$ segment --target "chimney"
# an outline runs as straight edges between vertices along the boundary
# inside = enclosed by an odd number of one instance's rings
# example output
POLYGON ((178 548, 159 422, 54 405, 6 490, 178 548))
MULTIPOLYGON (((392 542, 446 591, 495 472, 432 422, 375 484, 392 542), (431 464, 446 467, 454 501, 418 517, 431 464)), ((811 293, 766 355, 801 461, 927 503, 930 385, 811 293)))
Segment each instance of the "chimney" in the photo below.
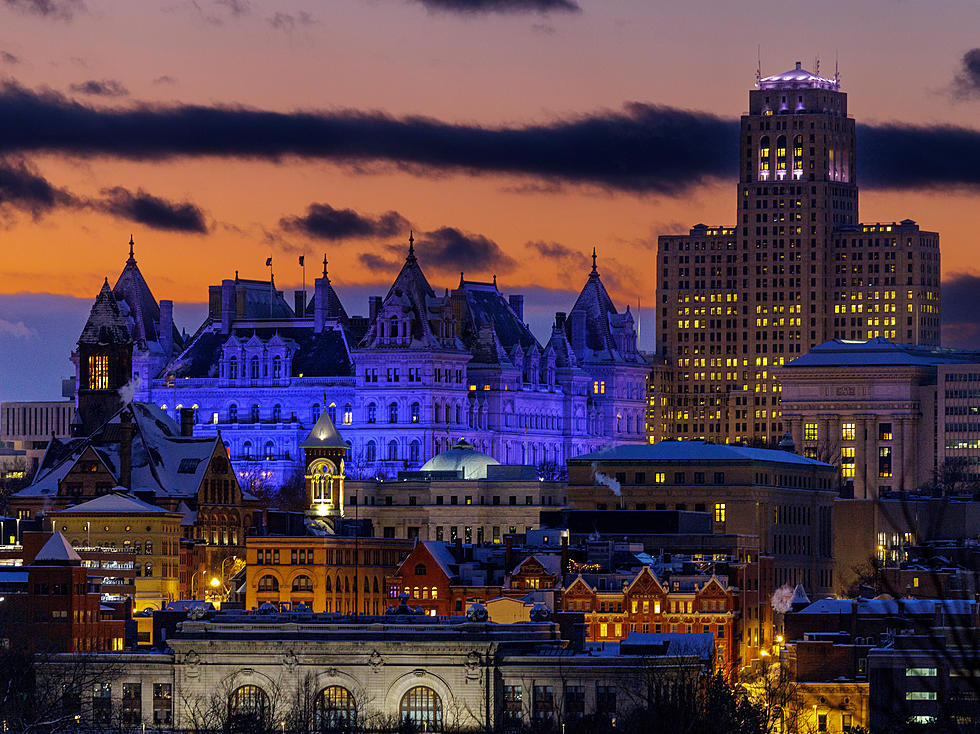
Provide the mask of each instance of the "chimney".
POLYGON ((510 535, 505 535, 505 556, 504 565, 505 571, 509 573, 511 567, 513 551, 513 537, 510 535))
MULTIPOLYGON (((569 555, 568 536, 564 534, 561 537, 561 573, 562 575, 566 572, 568 565, 569 555)), ((559 583, 562 583, 562 576, 559 575, 559 583)))
POLYGON ((569 316, 571 324, 571 343, 573 351, 577 353, 581 353, 585 350, 586 334, 586 314, 582 311, 572 311, 569 316))
POLYGON ((326 277, 321 277, 314 280, 314 333, 322 333, 328 314, 328 303, 329 281, 326 277))
POLYGON ((230 334, 231 330, 231 324, 234 318, 235 304, 235 281, 228 279, 222 281, 221 306, 222 334, 230 334))
POLYGON ((132 469, 132 440, 133 436, 132 415, 128 408, 121 412, 120 417, 119 483, 119 485, 128 490, 132 488, 132 481, 131 477, 132 469))
POLYGON ((457 562, 463 562, 464 558, 462 541, 458 536, 455 542, 455 555, 457 562))
POLYGON ((556 312, 555 317, 554 328, 555 328, 564 332, 566 320, 566 312, 556 312))
POLYGON ((306 294, 305 290, 296 290, 294 293, 294 309, 296 318, 304 318, 306 310, 306 294))
POLYGON ((159 342, 165 358, 169 360, 172 356, 173 344, 173 300, 160 300, 160 309, 159 342))
POLYGON ((508 296, 508 301, 511 308, 523 323, 523 318, 524 296, 522 295, 513 294, 508 296))
POLYGON ((382 302, 382 297, 378 296, 369 296, 369 316, 372 321, 376 318, 377 314, 380 310, 382 302))
POLYGON ((180 421, 180 435, 183 437, 193 437, 194 408, 181 407, 180 411, 179 419, 180 421))

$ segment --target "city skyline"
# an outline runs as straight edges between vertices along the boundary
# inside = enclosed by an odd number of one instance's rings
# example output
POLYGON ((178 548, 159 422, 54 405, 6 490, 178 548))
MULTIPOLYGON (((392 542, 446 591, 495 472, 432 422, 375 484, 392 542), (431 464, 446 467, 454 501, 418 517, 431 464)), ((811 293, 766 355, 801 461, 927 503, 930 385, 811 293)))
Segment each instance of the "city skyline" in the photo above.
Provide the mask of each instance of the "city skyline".
MULTIPOLYGON (((836 56, 858 129, 863 222, 912 217, 924 228, 942 229, 947 344, 965 346, 975 334, 969 294, 977 272, 970 259, 971 172, 931 160, 951 134, 943 125, 961 126, 958 158, 969 160, 978 136, 970 128, 977 101, 966 29, 977 10, 962 2, 929 17, 902 6, 872 34, 860 24, 842 36, 830 18, 807 18, 807 39, 757 41, 804 20, 804 11, 761 21, 739 39, 725 37, 710 48, 683 47, 668 29, 692 27, 697 7, 650 9, 639 3, 490 3, 484 12, 454 12, 453 3, 385 1, 282 10, 256 3, 220 2, 120 10, 96 3, 7 3, 0 9, 7 29, 0 35, 5 82, 0 109, 13 130, 3 147, 5 240, 14 244, 0 271, 0 352, 19 356, 1 382, 23 389, 25 373, 47 375, 47 388, 24 397, 52 397, 68 364, 53 362, 68 349, 104 276, 119 273, 130 231, 136 234, 137 257, 156 297, 176 300, 176 322, 190 331, 203 319, 205 286, 240 269, 242 277, 267 277, 266 258, 272 256, 279 287, 300 286, 299 253, 316 262, 327 252, 333 284, 352 313, 366 313, 367 296, 381 293, 396 271, 407 230, 415 228, 420 255, 437 287, 453 286, 461 270, 476 280, 497 274, 505 288, 543 306, 526 317, 541 339, 554 311, 568 308, 588 269, 588 253, 597 245, 604 278, 620 303, 641 304, 641 348, 653 349, 654 244, 660 234, 684 234, 693 224, 731 225, 737 122, 760 55, 764 75, 790 69, 797 60, 831 74, 836 56), (228 125, 227 156, 211 134, 192 156, 167 126, 190 114, 217 115, 213 125, 228 125), (318 139, 290 149, 288 126, 297 124, 301 110, 351 148, 339 153, 318 139), (884 40, 886 32, 914 26, 927 38, 943 33, 943 54, 898 50, 884 40), (664 143, 678 115, 695 122, 704 144, 678 141, 691 162, 663 158, 664 143), (83 140, 73 124, 86 116, 90 122, 137 131, 133 138, 83 140), (260 145, 242 131, 260 111, 279 113, 287 133, 266 125, 260 145), (912 133, 909 144, 923 149, 912 163, 887 156, 912 133), (41 137, 26 122, 33 114, 51 122, 41 137), (148 21, 156 27, 153 40, 135 32, 148 21), (58 258, 36 257, 45 248, 58 250, 58 258)), ((727 21, 719 17, 704 21, 707 30, 727 21)))

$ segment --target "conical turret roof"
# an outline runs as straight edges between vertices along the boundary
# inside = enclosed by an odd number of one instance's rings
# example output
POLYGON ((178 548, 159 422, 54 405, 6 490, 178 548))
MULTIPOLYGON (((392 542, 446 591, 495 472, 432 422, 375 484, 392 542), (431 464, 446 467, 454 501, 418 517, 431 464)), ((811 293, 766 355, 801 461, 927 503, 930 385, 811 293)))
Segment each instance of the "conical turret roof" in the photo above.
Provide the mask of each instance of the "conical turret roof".
POLYGON ((125 344, 133 342, 126 319, 122 314, 117 301, 112 292, 106 279, 93 305, 88 319, 79 338, 79 344, 125 344))
POLYGON ((328 411, 324 410, 321 414, 317 422, 304 441, 300 444, 300 448, 336 448, 347 449, 348 445, 342 438, 330 417, 328 411))

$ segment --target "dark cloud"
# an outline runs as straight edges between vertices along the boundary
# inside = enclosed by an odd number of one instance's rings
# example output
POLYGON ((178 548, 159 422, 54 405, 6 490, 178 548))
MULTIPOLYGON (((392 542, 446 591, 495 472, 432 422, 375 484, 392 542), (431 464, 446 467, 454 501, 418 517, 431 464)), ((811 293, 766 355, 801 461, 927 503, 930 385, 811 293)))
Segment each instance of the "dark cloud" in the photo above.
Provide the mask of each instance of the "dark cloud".
POLYGON ((980 346, 980 276, 965 274, 955 274, 942 283, 942 342, 944 346, 977 350, 980 346))
POLYGON ((162 75, 153 79, 153 84, 158 85, 168 85, 177 84, 177 79, 169 75, 162 75))
MULTIPOLYGON (((453 227, 442 227, 434 231, 419 234, 416 245, 416 250, 420 259, 424 259, 425 266, 444 272, 473 271, 488 273, 494 270, 504 272, 511 270, 516 264, 513 258, 504 253, 497 243, 482 235, 463 232, 453 227)), ((403 246, 398 246, 398 250, 404 250, 403 246)))
POLYGON ((80 83, 70 84, 71 91, 78 93, 95 96, 116 97, 127 96, 130 92, 120 81, 108 79, 106 80, 88 80, 80 83))
POLYGON ((204 234, 208 232, 205 216, 201 209, 193 203, 170 201, 150 194, 141 189, 134 193, 122 187, 116 187, 102 192, 104 198, 94 205, 100 210, 156 229, 192 233, 204 234))
POLYGON ((974 48, 966 52, 962 58, 960 71, 954 76, 953 89, 954 96, 965 99, 980 96, 980 48, 974 48))
POLYGON ((584 253, 572 249, 560 243, 541 241, 531 241, 527 243, 527 248, 536 252, 546 259, 555 261, 561 269, 582 269, 588 264, 588 256, 584 253))
POLYGON ((82 0, 0 0, 6 6, 27 13, 45 17, 66 20, 72 19, 76 13, 86 10, 82 0))
POLYGON ((581 8, 575 0, 412 0, 431 10, 458 13, 470 15, 492 13, 518 13, 529 12, 546 13, 554 11, 565 12, 580 12, 581 8))
POLYGON ((0 211, 17 211, 28 212, 36 219, 57 207, 78 205, 77 199, 67 191, 55 187, 28 163, 20 160, 0 160, 0 211))
POLYGON ((399 260, 386 258, 375 253, 366 252, 361 254, 357 257, 361 264, 371 271, 380 272, 391 272, 397 269, 400 264, 399 260))
POLYGON ((238 17, 248 14, 251 8, 251 4, 246 0, 215 0, 215 5, 223 7, 233 16, 238 17))
MULTIPOLYGON (((56 152, 73 155, 149 160, 186 156, 215 156, 279 160, 291 156, 329 160, 347 166, 389 164, 419 176, 452 172, 525 176, 550 184, 587 184, 609 190, 677 194, 703 183, 737 177, 737 122, 704 113, 631 102, 622 109, 525 126, 493 127, 449 123, 422 117, 396 118, 382 113, 350 111, 281 113, 232 107, 134 105, 125 109, 95 108, 50 92, 35 92, 9 83, 0 89, 0 153, 56 152)), ((980 185, 980 130, 944 126, 922 127, 896 125, 858 126, 860 184, 881 189, 980 185)))
POLYGON ((308 11, 300 11, 295 13, 279 12, 275 13, 267 19, 268 24, 275 29, 284 31, 288 33, 293 31, 298 27, 310 26, 316 24, 316 21, 308 11))
POLYGON ((304 216, 285 217, 280 220, 280 227, 287 231, 303 233, 314 237, 335 241, 349 239, 377 237, 389 237, 408 231, 410 225, 402 215, 395 211, 389 211, 377 217, 361 214, 351 209, 336 209, 325 203, 312 203, 304 216))
POLYGON ((10 52, 0 50, 0 63, 12 65, 19 64, 21 61, 21 59, 13 54, 9 53, 10 52))

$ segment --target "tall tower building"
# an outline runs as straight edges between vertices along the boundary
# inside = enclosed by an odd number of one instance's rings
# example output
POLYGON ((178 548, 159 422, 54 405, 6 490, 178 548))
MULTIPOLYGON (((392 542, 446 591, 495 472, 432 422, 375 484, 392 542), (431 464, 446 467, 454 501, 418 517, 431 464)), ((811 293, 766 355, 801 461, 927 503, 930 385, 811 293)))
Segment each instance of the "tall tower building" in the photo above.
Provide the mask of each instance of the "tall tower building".
POLYGON ((939 345, 939 250, 937 233, 921 231, 913 220, 882 224, 859 224, 855 122, 847 114, 847 98, 837 78, 824 78, 797 65, 793 70, 759 79, 749 95, 749 113, 741 117, 736 226, 695 226, 687 236, 665 235, 658 239, 658 351, 671 372, 669 407, 658 414, 659 430, 677 438, 703 438, 719 441, 770 441, 782 434, 779 387, 771 370, 832 338, 859 340, 880 337, 908 344, 939 345))

